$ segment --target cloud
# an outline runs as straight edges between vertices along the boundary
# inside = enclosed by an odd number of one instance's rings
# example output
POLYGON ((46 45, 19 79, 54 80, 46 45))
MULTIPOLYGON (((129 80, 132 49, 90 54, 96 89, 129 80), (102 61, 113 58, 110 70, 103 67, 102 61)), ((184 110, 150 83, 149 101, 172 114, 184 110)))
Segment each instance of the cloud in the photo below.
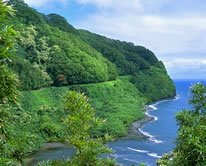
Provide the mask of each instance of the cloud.
POLYGON ((68 0, 24 0, 26 3, 32 6, 38 7, 42 7, 51 6, 53 3, 58 2, 58 3, 63 5, 67 4, 68 0))
POLYGON ((121 2, 118 0, 77 0, 78 3, 83 4, 90 4, 95 5, 99 8, 109 9, 113 9, 117 10, 119 9, 123 10, 121 9, 136 10, 141 10, 143 7, 141 3, 140 4, 139 0, 129 0, 129 4, 127 1, 121 1, 121 2), (118 5, 118 6, 116 9, 115 6, 116 6, 118 5))
POLYGON ((90 30, 90 31, 102 34, 112 38, 134 42, 136 44, 143 45, 153 50, 155 53, 160 54, 175 53, 187 51, 194 51, 202 52, 206 51, 206 40, 202 34, 206 34, 206 13, 202 13, 203 11, 199 11, 194 7, 199 0, 195 1, 192 0, 189 2, 185 0, 180 1, 174 0, 175 1, 167 0, 149 0, 147 1, 139 0, 121 1, 115 0, 77 0, 80 4, 85 5, 91 4, 97 7, 97 12, 88 15, 86 20, 79 20, 78 27, 90 30))
POLYGON ((195 56, 191 58, 176 57, 172 58, 167 58, 163 60, 166 67, 170 75, 174 78, 192 78, 205 79, 206 77, 206 57, 199 57, 195 58, 195 56))
POLYGON ((202 59, 196 58, 173 58, 175 59, 166 60, 164 61, 166 66, 167 66, 168 69, 173 68, 183 69, 181 70, 183 71, 193 70, 206 71, 206 58, 200 58, 202 59), (203 66, 205 67, 202 67, 203 66))

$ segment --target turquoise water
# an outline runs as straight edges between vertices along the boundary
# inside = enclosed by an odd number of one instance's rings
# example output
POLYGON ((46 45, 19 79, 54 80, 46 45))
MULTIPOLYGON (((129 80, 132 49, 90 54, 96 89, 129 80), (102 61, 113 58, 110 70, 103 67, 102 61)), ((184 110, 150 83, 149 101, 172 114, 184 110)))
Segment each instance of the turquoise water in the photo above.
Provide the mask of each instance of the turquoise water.
POLYGON ((149 115, 156 117, 156 120, 145 124, 141 130, 147 135, 151 138, 148 140, 139 141, 133 140, 119 140, 115 142, 109 143, 110 147, 115 150, 113 157, 115 157, 117 162, 121 163, 126 166, 134 164, 135 165, 139 165, 140 163, 144 163, 149 166, 153 166, 156 165, 156 160, 160 158, 163 153, 168 153, 174 148, 175 144, 174 144, 177 133, 178 128, 176 124, 176 120, 174 118, 176 113, 182 109, 186 109, 190 107, 187 103, 189 98, 189 87, 193 84, 199 82, 198 80, 174 80, 177 90, 177 97, 173 100, 167 100, 159 102, 155 104, 151 105, 155 109, 148 111, 149 115))
MULTIPOLYGON (((150 106, 156 109, 148 110, 148 114, 155 117, 155 121, 150 122, 144 125, 140 130, 151 138, 148 140, 136 141, 138 140, 116 140, 118 141, 108 143, 109 147, 110 147, 115 151, 112 157, 116 158, 116 161, 126 166, 132 165, 139 165, 140 163, 144 163, 149 166, 153 166, 156 165, 156 160, 160 158, 163 153, 168 153, 174 148, 175 144, 174 144, 177 132, 178 126, 177 128, 176 122, 174 118, 176 113, 181 110, 189 108, 189 105, 187 104, 189 97, 189 87, 193 84, 199 82, 198 80, 174 80, 177 90, 177 96, 175 99, 162 101, 150 106)), ((32 155, 31 163, 27 165, 36 165, 40 161, 51 159, 55 159, 64 157, 65 159, 75 151, 67 146, 63 146, 55 149, 51 149, 46 151, 41 151, 32 155)))

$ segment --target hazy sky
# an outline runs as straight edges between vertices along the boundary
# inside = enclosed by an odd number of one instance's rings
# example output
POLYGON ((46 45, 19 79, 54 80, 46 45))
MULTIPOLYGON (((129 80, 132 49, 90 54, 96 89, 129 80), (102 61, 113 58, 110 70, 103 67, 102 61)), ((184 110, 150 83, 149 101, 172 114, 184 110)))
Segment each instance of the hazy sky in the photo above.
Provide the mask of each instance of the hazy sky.
POLYGON ((166 66, 169 73, 173 78, 202 78, 206 79, 206 0, 24 0, 30 5, 39 11, 46 14, 53 13, 59 14, 67 18, 68 22, 74 26, 74 27, 84 29, 116 39, 133 42, 137 45, 142 45, 152 50, 160 60, 162 60, 166 66))

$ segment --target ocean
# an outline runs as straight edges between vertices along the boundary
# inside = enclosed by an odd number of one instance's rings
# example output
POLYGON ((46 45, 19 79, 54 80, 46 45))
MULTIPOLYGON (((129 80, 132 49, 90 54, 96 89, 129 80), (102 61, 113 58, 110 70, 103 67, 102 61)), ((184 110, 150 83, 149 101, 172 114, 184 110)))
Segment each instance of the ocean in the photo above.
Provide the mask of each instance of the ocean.
POLYGON ((107 144, 116 152, 111 156, 117 159, 116 161, 126 166, 137 165, 144 163, 148 166, 155 166, 157 159, 161 158, 162 154, 170 152, 175 146, 175 142, 177 134, 178 127, 175 118, 175 114, 183 109, 189 109, 188 101, 190 97, 190 88, 192 84, 202 81, 196 80, 174 80, 176 87, 177 91, 177 95, 174 99, 168 100, 164 100, 151 105, 150 106, 151 109, 147 111, 147 114, 154 117, 154 121, 147 123, 139 130, 146 135, 149 136, 149 140, 144 140, 140 141, 134 140, 120 140, 107 144))

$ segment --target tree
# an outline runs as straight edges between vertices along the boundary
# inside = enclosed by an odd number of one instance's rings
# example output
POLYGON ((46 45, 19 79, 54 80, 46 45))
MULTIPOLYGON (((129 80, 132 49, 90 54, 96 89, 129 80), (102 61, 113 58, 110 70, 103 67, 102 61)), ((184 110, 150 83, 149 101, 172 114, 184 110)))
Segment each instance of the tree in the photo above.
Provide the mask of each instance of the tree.
POLYGON ((1 1, 0 2, 0 22, 1 20, 0 29, 0 104, 11 101, 15 101, 16 99, 16 94, 17 94, 16 90, 18 82, 14 74, 8 69, 8 65, 7 65, 10 61, 9 57, 11 57, 14 49, 14 40, 15 32, 12 28, 11 26, 4 26, 8 18, 8 15, 13 15, 12 8, 1 1))
POLYGON ((158 161, 158 165, 162 166, 166 165, 183 166, 196 165, 201 166, 206 165, 206 86, 204 86, 202 82, 192 86, 191 91, 191 98, 189 102, 192 106, 192 109, 188 110, 183 110, 176 115, 176 119, 179 126, 177 139, 176 142, 176 146, 173 151, 169 154, 164 155, 162 159, 158 161))
POLYGON ((8 131, 7 132, 7 127, 11 118, 11 114, 10 110, 11 104, 16 102, 18 93, 17 91, 18 85, 18 80, 11 70, 9 68, 7 63, 11 62, 10 57, 14 54, 12 54, 14 50, 14 40, 15 32, 12 28, 11 26, 4 26, 7 22, 9 15, 13 15, 13 11, 11 7, 9 6, 4 2, 0 1, 0 23, 1 21, 0 28, 0 164, 9 165, 13 165, 14 163, 9 160, 9 154, 5 153, 5 146, 7 145, 8 141, 10 138, 8 131))
POLYGON ((74 91, 71 91, 67 93, 66 98, 66 109, 68 113, 68 117, 64 120, 70 130, 70 135, 68 138, 68 142, 73 145, 76 149, 76 154, 75 154, 70 162, 71 165, 80 166, 84 166, 89 165, 87 166, 106 165, 114 165, 114 163, 109 159, 108 158, 104 160, 104 159, 98 157, 98 155, 100 155, 104 153, 111 153, 111 149, 108 148, 103 144, 111 138, 107 135, 105 135, 105 137, 98 138, 94 138, 90 137, 90 133, 92 129, 100 124, 100 120, 99 119, 95 117, 95 113, 90 104, 88 104, 87 97, 82 94, 80 94, 74 91))

